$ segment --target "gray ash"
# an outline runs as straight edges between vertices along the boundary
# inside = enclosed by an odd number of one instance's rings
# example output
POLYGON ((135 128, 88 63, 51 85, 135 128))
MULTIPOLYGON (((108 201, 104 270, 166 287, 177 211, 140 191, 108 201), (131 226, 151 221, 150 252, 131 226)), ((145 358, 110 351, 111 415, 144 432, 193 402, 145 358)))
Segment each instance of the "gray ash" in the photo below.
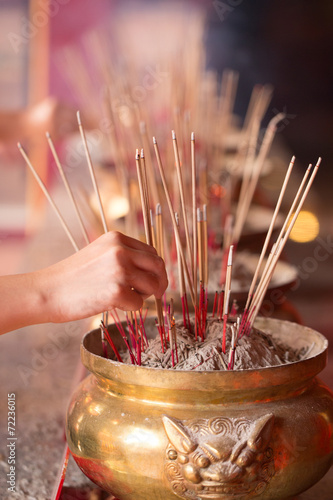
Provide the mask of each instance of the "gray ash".
MULTIPOLYGON (((193 321, 191 325, 191 332, 183 326, 181 321, 176 321, 178 361, 173 368, 172 363, 172 354, 169 346, 163 354, 159 336, 149 342, 149 346, 141 356, 141 365, 146 367, 179 370, 214 371, 227 369, 232 335, 231 323, 227 323, 226 334, 226 353, 222 352, 222 340, 223 322, 215 318, 209 318, 207 322, 205 340, 195 339, 193 321)), ((281 365, 301 360, 305 353, 296 350, 278 341, 270 335, 252 327, 250 335, 245 335, 238 340, 235 355, 234 370, 254 369, 281 365)), ((129 357, 125 355, 125 362, 130 362, 129 357)))

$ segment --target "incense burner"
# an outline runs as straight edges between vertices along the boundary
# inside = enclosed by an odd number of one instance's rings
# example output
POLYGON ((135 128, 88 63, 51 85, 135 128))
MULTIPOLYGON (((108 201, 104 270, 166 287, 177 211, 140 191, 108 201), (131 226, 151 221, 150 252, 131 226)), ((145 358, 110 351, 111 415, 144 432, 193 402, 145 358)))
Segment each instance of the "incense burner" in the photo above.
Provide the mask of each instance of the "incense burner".
MULTIPOLYGON (((75 460, 81 469, 92 481, 121 500, 175 500, 179 498, 193 500, 245 500, 249 499, 272 500, 287 499, 304 491, 321 479, 333 463, 333 394, 317 377, 326 364, 327 340, 318 332, 297 324, 272 319, 258 318, 256 322, 257 327, 296 347, 311 346, 311 351, 306 359, 286 365, 260 369, 218 372, 175 371, 127 365, 103 357, 99 329, 86 333, 81 346, 82 361, 91 373, 76 390, 69 405, 66 428, 68 444, 75 460)), ((109 329, 116 344, 121 342, 118 331, 112 325, 109 329)))

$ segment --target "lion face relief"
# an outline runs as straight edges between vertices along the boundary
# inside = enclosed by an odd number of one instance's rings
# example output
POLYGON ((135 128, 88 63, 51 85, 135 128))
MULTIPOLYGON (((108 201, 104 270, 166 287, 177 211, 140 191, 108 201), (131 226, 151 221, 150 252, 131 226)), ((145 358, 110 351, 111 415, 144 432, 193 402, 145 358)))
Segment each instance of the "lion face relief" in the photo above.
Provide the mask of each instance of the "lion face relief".
POLYGON ((193 500, 236 500, 259 494, 266 488, 269 481, 275 472, 272 448, 268 446, 271 436, 274 423, 274 417, 271 413, 254 420, 222 417, 182 421, 164 415, 163 422, 169 442, 166 452, 165 463, 165 472, 174 493, 182 498, 193 500))

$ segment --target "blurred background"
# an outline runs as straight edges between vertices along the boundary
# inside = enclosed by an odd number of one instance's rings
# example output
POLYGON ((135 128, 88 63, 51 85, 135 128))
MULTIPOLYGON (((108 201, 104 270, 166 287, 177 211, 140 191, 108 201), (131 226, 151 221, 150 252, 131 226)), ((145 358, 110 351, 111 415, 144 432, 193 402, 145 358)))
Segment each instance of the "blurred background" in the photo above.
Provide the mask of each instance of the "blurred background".
MULTIPOLYGON (((297 183, 307 165, 322 157, 322 164, 304 208, 303 220, 286 247, 284 259, 298 270, 298 278, 281 302, 267 303, 266 314, 299 321, 323 333, 330 341, 330 360, 323 374, 324 379, 332 388, 333 216, 332 190, 333 172, 333 3, 328 0, 255 0, 193 1, 65 0, 0 0, 0 273, 5 274, 30 271, 50 264, 72 253, 72 248, 17 149, 17 141, 22 142, 38 172, 64 213, 75 235, 80 233, 48 147, 44 132, 50 131, 70 183, 73 187, 93 237, 101 231, 91 198, 91 187, 76 120, 76 111, 80 110, 90 149, 103 189, 111 228, 129 228, 120 224, 130 208, 120 186, 127 168, 132 169, 135 149, 144 135, 136 126, 144 120, 150 133, 164 139, 178 122, 180 108, 185 114, 197 101, 201 110, 195 122, 203 138, 214 132, 205 117, 215 114, 199 96, 204 84, 206 96, 212 95, 228 71, 237 76, 230 123, 230 142, 237 148, 237 133, 245 123, 253 88, 268 85, 272 93, 260 126, 264 133, 271 118, 283 112, 270 154, 268 173, 261 177, 255 199, 267 207, 274 207, 290 157, 296 155, 295 175, 297 183), (209 75, 201 82, 202 73, 209 75)), ((15 391, 19 394, 21 432, 26 436, 21 454, 33 465, 22 473, 18 498, 26 498, 33 485, 43 493, 32 492, 32 498, 47 498, 54 482, 62 451, 62 421, 70 391, 75 386, 80 340, 89 325, 85 323, 64 327, 66 343, 52 355, 47 353, 55 336, 64 334, 62 329, 53 325, 33 327, 2 337, 0 376, 4 393, 15 391), (51 439, 55 452, 52 458, 46 453, 51 439), (50 403, 50 386, 57 398, 50 403)), ((73 468, 66 488, 83 482, 73 468)), ((288 194, 286 205, 292 200, 288 194)))
MULTIPOLYGON (((258 84, 272 84, 272 97, 261 127, 280 111, 287 114, 278 129, 278 139, 283 140, 286 150, 304 165, 315 162, 318 156, 323 156, 323 165, 315 182, 321 198, 330 199, 332 147, 331 135, 332 105, 332 4, 326 0, 319 4, 314 1, 231 1, 130 1, 98 0, 93 3, 85 0, 34 1, 2 0, 1 5, 1 37, 0 110, 25 113, 25 119, 17 119, 14 126, 7 123, 0 138, 1 167, 1 212, 0 229, 3 234, 16 232, 16 228, 38 226, 41 212, 37 211, 29 218, 38 190, 32 185, 16 146, 17 141, 28 144, 32 156, 37 152, 42 178, 52 182, 52 173, 43 135, 46 129, 52 132, 60 148, 77 133, 75 110, 86 113, 86 125, 103 131, 103 102, 111 74, 122 74, 132 79, 132 98, 147 107, 153 107, 157 92, 152 87, 140 93, 139 85, 143 68, 150 68, 152 82, 158 86, 172 59, 176 62, 190 47, 205 51, 203 64, 207 69, 215 70, 219 79, 227 68, 238 72, 237 94, 234 103, 234 113, 242 120, 245 116, 253 87, 258 84)), ((112 97, 119 93, 119 81, 112 97)))

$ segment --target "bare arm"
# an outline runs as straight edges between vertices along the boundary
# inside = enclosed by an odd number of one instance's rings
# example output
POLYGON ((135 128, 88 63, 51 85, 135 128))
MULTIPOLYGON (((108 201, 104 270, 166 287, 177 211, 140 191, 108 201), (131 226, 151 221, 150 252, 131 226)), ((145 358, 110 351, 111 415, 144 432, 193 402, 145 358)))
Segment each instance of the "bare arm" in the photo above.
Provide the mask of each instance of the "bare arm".
POLYGON ((49 322, 60 323, 85 318, 115 308, 126 310, 137 310, 142 306, 143 300, 151 295, 162 296, 167 286, 167 278, 164 263, 153 248, 139 241, 116 232, 111 232, 102 236, 79 252, 47 268, 27 274, 4 276, 0 278, 0 305, 1 317, 0 334, 28 325, 49 322))

